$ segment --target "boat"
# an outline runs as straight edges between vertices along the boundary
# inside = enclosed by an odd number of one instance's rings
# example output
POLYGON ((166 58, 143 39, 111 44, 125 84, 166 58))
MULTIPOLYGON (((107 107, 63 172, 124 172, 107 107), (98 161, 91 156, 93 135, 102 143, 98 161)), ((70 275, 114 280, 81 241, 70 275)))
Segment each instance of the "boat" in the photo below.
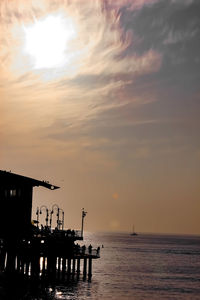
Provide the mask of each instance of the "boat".
POLYGON ((133 225, 133 230, 131 234, 131 236, 136 236, 139 235, 135 232, 134 227, 133 225))

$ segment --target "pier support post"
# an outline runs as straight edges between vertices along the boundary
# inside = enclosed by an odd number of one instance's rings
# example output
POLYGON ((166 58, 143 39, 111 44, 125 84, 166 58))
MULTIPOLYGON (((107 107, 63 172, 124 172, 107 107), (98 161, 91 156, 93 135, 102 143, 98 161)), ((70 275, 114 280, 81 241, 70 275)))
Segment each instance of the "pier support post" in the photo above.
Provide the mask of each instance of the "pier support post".
POLYGON ((80 271, 80 258, 78 258, 77 261, 77 274, 79 277, 80 271))
POLYGON ((63 258, 62 261, 62 278, 64 279, 65 278, 66 268, 66 258, 63 258))
POLYGON ((57 260, 58 266, 58 279, 60 277, 61 265, 61 257, 59 256, 57 260))
POLYGON ((71 273, 71 258, 68 258, 67 267, 67 269, 68 277, 71 273))
POLYGON ((47 270, 50 277, 51 278, 55 278, 56 272, 56 258, 52 252, 47 258, 47 270))
POLYGON ((11 272, 13 272, 15 269, 15 260, 16 256, 14 252, 15 251, 13 251, 9 249, 7 253, 7 258, 6 271, 11 272))
POLYGON ((83 273, 84 279, 86 277, 87 273, 87 259, 85 256, 83 266, 83 273))
POLYGON ((32 241, 32 245, 30 254, 31 258, 31 277, 38 278, 40 274, 40 241, 36 239, 33 239, 32 241))
POLYGON ((39 277, 40 271, 40 255, 39 257, 37 253, 36 255, 32 257, 31 262, 31 276, 34 277, 39 277))
POLYGON ((21 258, 18 254, 16 257, 16 269, 19 273, 20 272, 21 264, 21 258))
POLYGON ((42 265, 42 275, 46 274, 45 273, 45 265, 46 257, 45 256, 41 257, 43 258, 42 265))
POLYGON ((24 257, 21 257, 21 270, 20 270, 23 275, 25 272, 25 262, 24 257))
POLYGON ((29 268, 30 260, 29 262, 28 258, 26 258, 26 262, 25 273, 28 277, 29 274, 29 268))
POLYGON ((0 254, 0 270, 2 270, 3 271, 5 267, 5 264, 6 252, 4 248, 2 248, 0 254))
POLYGON ((89 260, 88 273, 89 280, 92 276, 92 259, 90 256, 89 260))
POLYGON ((52 278, 54 279, 56 276, 56 267, 57 259, 55 255, 53 255, 52 260, 52 278))
POLYGON ((76 260, 77 259, 73 258, 73 263, 72 272, 73 276, 75 274, 76 260))

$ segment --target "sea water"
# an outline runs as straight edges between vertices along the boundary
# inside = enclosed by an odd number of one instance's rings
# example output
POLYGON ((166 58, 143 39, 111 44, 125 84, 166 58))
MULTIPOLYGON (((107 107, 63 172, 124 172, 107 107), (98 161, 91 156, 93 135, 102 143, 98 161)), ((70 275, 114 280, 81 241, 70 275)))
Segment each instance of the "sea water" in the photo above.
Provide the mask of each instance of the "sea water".
POLYGON ((26 292, 26 294, 12 298, 12 288, 5 299, 27 299, 36 300, 49 299, 53 300, 58 299, 83 300, 88 299, 122 300, 133 299, 193 299, 191 300, 200 299, 200 237, 196 236, 155 235, 153 234, 140 234, 136 236, 132 236, 127 233, 85 233, 84 242, 87 245, 91 244, 95 247, 101 246, 101 258, 93 261, 93 275, 91 281, 83 281, 82 278, 63 284, 51 286, 45 286, 44 290, 39 286, 33 291, 26 292))

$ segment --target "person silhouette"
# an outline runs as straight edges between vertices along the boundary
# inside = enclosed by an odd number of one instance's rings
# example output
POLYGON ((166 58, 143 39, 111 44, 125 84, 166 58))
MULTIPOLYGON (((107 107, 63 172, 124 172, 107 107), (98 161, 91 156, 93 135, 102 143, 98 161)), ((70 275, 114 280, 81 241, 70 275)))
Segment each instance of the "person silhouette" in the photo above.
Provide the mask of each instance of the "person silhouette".
POLYGON ((92 245, 90 244, 88 248, 89 252, 90 255, 92 252, 92 245))

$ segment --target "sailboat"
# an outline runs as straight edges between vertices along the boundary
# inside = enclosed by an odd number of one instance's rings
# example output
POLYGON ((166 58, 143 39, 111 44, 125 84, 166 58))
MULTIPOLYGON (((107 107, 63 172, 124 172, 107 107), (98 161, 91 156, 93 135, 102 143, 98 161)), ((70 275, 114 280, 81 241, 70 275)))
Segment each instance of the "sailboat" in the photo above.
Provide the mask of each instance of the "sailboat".
POLYGON ((139 235, 135 232, 134 228, 134 224, 133 226, 133 230, 131 234, 132 236, 136 236, 139 235))

